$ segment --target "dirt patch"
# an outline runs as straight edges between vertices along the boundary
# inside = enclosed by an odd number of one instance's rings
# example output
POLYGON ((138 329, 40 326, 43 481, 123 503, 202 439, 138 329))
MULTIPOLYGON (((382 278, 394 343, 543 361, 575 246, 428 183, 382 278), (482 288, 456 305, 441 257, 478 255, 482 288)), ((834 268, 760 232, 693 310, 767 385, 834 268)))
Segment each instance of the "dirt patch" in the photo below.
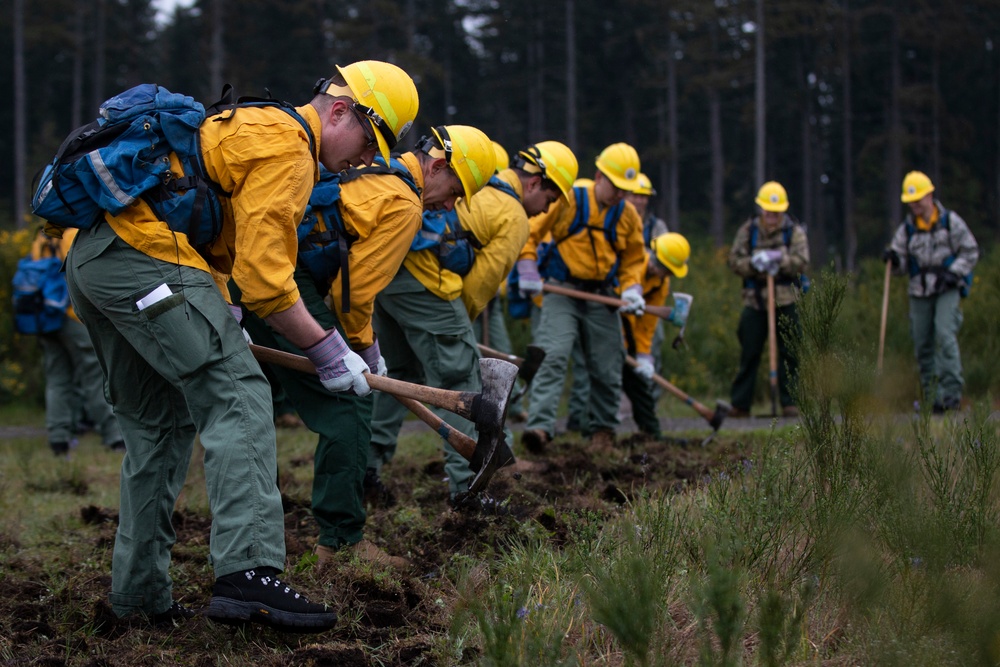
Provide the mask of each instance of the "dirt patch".
MULTIPOLYGON (((413 565, 406 574, 357 562, 346 555, 319 573, 311 560, 317 532, 308 497, 282 495, 290 580, 311 599, 325 601, 341 616, 337 628, 320 636, 283 635, 266 629, 217 626, 200 616, 180 624, 151 627, 140 619, 116 619, 109 605, 111 554, 118 517, 115 509, 87 505, 78 509, 79 526, 65 540, 75 550, 66 567, 56 567, 43 556, 21 556, 16 538, 0 535, 5 575, 0 577, 0 654, 19 656, 14 664, 103 666, 181 664, 214 666, 224 654, 227 664, 282 665, 442 665, 441 638, 448 633, 459 577, 471 569, 484 579, 491 559, 508 548, 527 522, 534 522, 555 548, 563 547, 584 532, 592 534, 641 492, 676 492, 746 458, 748 448, 731 433, 702 447, 696 439, 626 439, 610 453, 588 453, 586 441, 568 436, 556 438, 544 454, 525 457, 544 464, 535 472, 498 472, 485 499, 456 511, 449 502, 442 461, 391 464, 383 471, 383 480, 398 500, 394 508, 371 508, 366 536, 391 554, 405 556, 413 565)), ((195 609, 207 604, 214 576, 207 560, 211 518, 182 509, 174 513, 172 523, 177 536, 171 569, 175 599, 195 609)), ((312 461, 298 459, 293 466, 307 467, 312 461)), ((464 647, 470 661, 475 659, 474 648, 464 647)))

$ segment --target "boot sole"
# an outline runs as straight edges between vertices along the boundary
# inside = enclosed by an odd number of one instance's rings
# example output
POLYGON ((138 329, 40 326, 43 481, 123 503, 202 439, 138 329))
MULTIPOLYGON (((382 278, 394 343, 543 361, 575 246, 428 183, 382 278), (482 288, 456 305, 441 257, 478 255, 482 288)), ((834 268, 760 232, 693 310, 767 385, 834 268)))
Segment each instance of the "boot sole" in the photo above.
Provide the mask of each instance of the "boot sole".
POLYGON ((274 608, 261 603, 242 601, 229 598, 213 597, 203 615, 214 621, 232 625, 242 625, 253 623, 268 626, 280 631, 299 633, 317 633, 332 629, 338 620, 335 612, 311 613, 296 613, 274 608))

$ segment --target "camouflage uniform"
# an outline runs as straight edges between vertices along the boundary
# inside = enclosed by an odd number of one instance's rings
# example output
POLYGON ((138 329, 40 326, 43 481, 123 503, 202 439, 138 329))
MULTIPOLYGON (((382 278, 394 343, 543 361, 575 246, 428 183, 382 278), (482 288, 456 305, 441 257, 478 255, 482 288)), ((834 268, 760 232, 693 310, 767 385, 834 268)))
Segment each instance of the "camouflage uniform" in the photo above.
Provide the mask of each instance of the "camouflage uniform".
POLYGON ((769 232, 761 223, 758 216, 748 220, 739 228, 729 254, 728 264, 732 271, 744 279, 743 296, 744 307, 739 321, 738 336, 742 347, 739 371, 732 385, 731 400, 733 408, 749 412, 753 399, 755 381, 764 345, 768 339, 766 274, 758 272, 751 264, 751 256, 759 250, 782 250, 782 257, 775 280, 775 300, 778 329, 777 335, 779 355, 778 373, 780 400, 783 407, 795 406, 795 401, 791 392, 791 385, 796 375, 797 361, 786 343, 786 338, 798 330, 796 302, 801 292, 799 277, 809 264, 809 249, 804 227, 786 214, 780 226, 769 232), (756 225, 756 240, 751 250, 751 232, 756 225))
POLYGON ((933 397, 937 407, 955 408, 959 405, 964 383, 957 334, 962 322, 959 290, 953 278, 949 283, 943 280, 947 271, 962 277, 971 273, 979 255, 977 242, 964 220, 955 211, 948 211, 935 199, 935 212, 930 222, 914 221, 912 214, 906 217, 895 233, 890 247, 901 260, 896 273, 909 275, 910 328, 920 372, 923 395, 928 399, 933 397), (947 211, 948 225, 940 224, 947 211))

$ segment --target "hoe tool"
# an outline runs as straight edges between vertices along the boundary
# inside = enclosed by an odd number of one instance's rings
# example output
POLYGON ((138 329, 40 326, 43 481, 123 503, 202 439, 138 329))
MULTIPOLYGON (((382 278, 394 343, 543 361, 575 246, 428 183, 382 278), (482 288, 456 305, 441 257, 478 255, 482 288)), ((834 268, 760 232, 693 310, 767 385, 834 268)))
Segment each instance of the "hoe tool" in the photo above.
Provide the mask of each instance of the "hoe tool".
MULTIPOLYGON (((574 298, 602 303, 607 305, 621 307, 627 303, 619 298, 577 290, 547 283, 543 283, 543 291, 574 298)), ((664 319, 670 319, 672 310, 670 307, 663 306, 647 305, 644 310, 648 313, 664 319)))
MULTIPOLYGON (((477 473, 470 485, 469 492, 474 494, 483 490, 497 470, 514 462, 514 456, 505 443, 503 430, 510 395, 517 373, 517 367, 505 361, 494 359, 480 359, 483 392, 478 393, 448 390, 425 386, 367 373, 365 375, 370 387, 392 395, 437 432, 470 462, 470 468, 477 473), (479 437, 476 441, 452 427, 423 405, 422 400, 475 422, 479 437)), ((315 367, 307 357, 267 347, 251 344, 250 349, 259 362, 271 363, 307 373, 316 374, 315 367)))
POLYGON ((777 409, 779 388, 778 387, 778 357, 776 311, 775 278, 768 272, 767 277, 767 293, 768 303, 767 307, 768 327, 769 359, 769 377, 772 413, 770 417, 778 417, 777 409))
POLYGON ((892 261, 886 261, 882 304, 880 329, 878 346, 877 367, 877 372, 881 373, 883 366, 886 331, 889 302, 892 265, 892 261))
MULTIPOLYGON (((717 400, 716 408, 714 412, 699 402, 695 400, 683 391, 655 372, 652 380, 691 407, 703 417, 712 428, 714 432, 702 444, 706 444, 710 441, 732 409, 730 404, 721 400, 717 400)), ((626 356, 626 363, 635 368, 639 364, 632 356, 626 356)))

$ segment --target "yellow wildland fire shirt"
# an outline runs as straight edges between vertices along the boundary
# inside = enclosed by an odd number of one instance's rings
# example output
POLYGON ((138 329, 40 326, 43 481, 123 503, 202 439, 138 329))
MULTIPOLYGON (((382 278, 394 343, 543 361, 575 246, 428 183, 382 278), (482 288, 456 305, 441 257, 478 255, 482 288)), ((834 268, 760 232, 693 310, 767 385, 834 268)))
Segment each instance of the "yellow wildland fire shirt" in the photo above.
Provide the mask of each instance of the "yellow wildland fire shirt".
MULTIPOLYGON (((656 327, 662 318, 646 313, 640 317, 633 314, 627 314, 623 316, 632 333, 635 349, 635 354, 651 354, 653 340, 656 327)), ((647 305, 664 306, 670 291, 670 276, 659 277, 646 271, 642 285, 644 298, 647 305)), ((647 253, 647 266, 651 259, 647 253)))
MULTIPOLYGON (((298 246, 296 230, 304 215, 313 186, 319 179, 320 118, 312 106, 306 105, 295 109, 307 122, 315 139, 315 152, 310 152, 309 138, 299 122, 283 110, 272 107, 239 107, 229 120, 216 122, 217 116, 208 118, 200 127, 200 138, 207 177, 232 196, 219 198, 223 212, 222 230, 218 238, 200 253, 188 243, 186 234, 170 230, 166 223, 158 219, 141 199, 117 217, 105 213, 105 218, 120 238, 138 251, 162 261, 210 271, 226 299, 230 300, 225 283, 230 274, 242 291, 244 306, 262 318, 289 309, 300 297, 293 276, 298 246)), ((173 172, 182 174, 179 162, 172 156, 173 172)))
POLYGON ((646 258, 642 234, 642 222, 633 205, 626 201, 617 225, 617 240, 613 247, 602 230, 607 209, 599 207, 595 197, 593 184, 586 187, 590 214, 586 227, 574 236, 568 236, 570 227, 577 213, 577 207, 575 197, 570 201, 560 198, 550 206, 547 212, 534 216, 529 220, 530 228, 529 237, 518 258, 537 260, 537 247, 550 232, 553 242, 558 242, 558 249, 573 278, 582 281, 603 281, 619 256, 621 260, 617 270, 620 289, 624 290, 635 284, 641 284, 646 258))
MULTIPOLYGON (((341 198, 338 203, 346 231, 358 239, 351 245, 349 257, 350 313, 342 313, 342 269, 330 287, 334 308, 352 349, 363 349, 375 343, 371 321, 375 296, 389 285, 407 256, 411 243, 421 226, 423 209, 420 197, 400 177, 390 174, 371 174, 341 184, 341 198)), ((419 189, 423 190, 423 174, 417 157, 411 152, 398 157, 409 171, 419 189)), ((320 214, 317 229, 323 231, 329 228, 320 214)))
POLYGON ((475 251, 475 261, 469 273, 464 277, 461 296, 471 321, 479 315, 496 293, 515 263, 521 250, 528 238, 529 230, 528 218, 520 199, 523 195, 523 186, 515 171, 507 168, 496 176, 514 189, 518 199, 499 189, 488 185, 472 197, 468 206, 461 202, 456 208, 461 227, 472 232, 483 247, 475 251))

